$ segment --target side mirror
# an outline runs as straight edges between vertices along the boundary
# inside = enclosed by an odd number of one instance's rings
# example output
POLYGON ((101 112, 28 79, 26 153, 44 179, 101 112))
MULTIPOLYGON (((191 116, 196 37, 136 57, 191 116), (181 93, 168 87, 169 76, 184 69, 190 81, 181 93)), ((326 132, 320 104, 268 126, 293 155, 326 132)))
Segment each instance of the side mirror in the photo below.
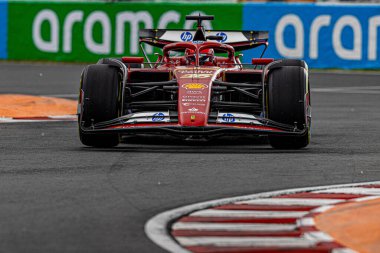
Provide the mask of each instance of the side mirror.
POLYGON ((244 56, 242 55, 244 54, 239 54, 235 56, 235 61, 239 64, 241 68, 243 67, 241 61, 240 62, 240 57, 244 56))
POLYGON ((157 58, 156 62, 161 62, 161 61, 163 57, 163 56, 158 53, 154 53, 155 56, 157 56, 157 58))
POLYGON ((272 58, 252 58, 252 65, 266 65, 274 61, 274 59, 272 58))
POLYGON ((223 36, 210 35, 206 37, 206 40, 217 40, 215 41, 221 40, 219 41, 223 40, 223 36))
POLYGON ((125 63, 138 63, 142 64, 144 62, 144 58, 142 57, 132 57, 128 56, 126 57, 122 57, 122 62, 125 63))
POLYGON ((163 56, 158 53, 154 53, 155 56, 157 56, 157 59, 155 63, 154 68, 157 68, 159 64, 159 62, 160 64, 163 58, 163 56))

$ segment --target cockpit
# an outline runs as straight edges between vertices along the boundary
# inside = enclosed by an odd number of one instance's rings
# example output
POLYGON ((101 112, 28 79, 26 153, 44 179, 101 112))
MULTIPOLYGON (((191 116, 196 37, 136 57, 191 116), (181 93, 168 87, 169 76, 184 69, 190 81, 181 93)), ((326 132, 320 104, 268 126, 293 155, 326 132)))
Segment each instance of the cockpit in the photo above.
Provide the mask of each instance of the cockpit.
POLYGON ((154 67, 158 68, 180 66, 220 66, 225 65, 222 67, 235 67, 236 63, 234 55, 235 52, 233 47, 228 45, 223 44, 216 42, 205 42, 201 44, 197 44, 190 42, 180 42, 167 45, 163 48, 163 55, 159 55, 154 67))

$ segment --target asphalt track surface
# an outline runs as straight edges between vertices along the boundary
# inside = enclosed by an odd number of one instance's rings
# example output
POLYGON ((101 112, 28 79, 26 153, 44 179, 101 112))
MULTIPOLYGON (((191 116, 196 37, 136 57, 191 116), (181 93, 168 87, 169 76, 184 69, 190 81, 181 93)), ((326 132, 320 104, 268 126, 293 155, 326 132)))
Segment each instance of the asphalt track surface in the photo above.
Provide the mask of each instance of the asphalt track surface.
MULTIPOLYGON (((144 225, 149 218, 166 210, 197 202, 214 199, 289 188, 380 180, 380 91, 378 74, 344 74, 311 72, 313 117, 312 142, 306 150, 277 151, 252 139, 234 139, 228 138, 208 143, 186 143, 167 137, 128 137, 126 143, 111 149, 95 149, 82 146, 79 140, 76 122, 16 123, 0 124, 0 252, 165 252, 149 240, 144 233, 144 225)), ((80 74, 83 66, 79 65, 24 64, 0 63, 0 93, 13 93, 73 97, 77 93, 80 74)))

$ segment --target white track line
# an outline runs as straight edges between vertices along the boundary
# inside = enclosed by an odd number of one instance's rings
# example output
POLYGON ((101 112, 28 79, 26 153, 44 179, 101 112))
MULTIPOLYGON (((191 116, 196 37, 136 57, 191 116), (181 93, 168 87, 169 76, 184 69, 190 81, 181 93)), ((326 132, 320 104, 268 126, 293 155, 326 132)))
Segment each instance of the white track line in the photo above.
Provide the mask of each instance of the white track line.
POLYGON ((348 187, 346 188, 332 189, 328 189, 324 190, 314 191, 314 193, 338 193, 349 194, 368 195, 380 195, 380 188, 362 188, 358 187, 352 188, 353 187, 348 187))
POLYGON ((4 120, 0 119, 0 123, 25 123, 42 122, 65 122, 63 121, 71 122, 75 120, 73 120, 67 119, 69 120, 59 119, 43 120, 29 120, 23 119, 17 120, 19 119, 4 120))
POLYGON ((313 241, 318 243, 321 242, 333 242, 334 240, 331 236, 323 232, 319 231, 314 231, 316 232, 312 232, 304 233, 303 237, 308 240, 313 241))
MULTIPOLYGON (((368 71, 356 70, 330 70, 316 69, 312 69, 310 70, 311 74, 320 74, 347 75, 368 75, 379 76, 380 74, 380 72, 375 70, 368 71)), ((317 3, 317 5, 322 4, 326 5, 326 3, 317 3)), ((356 7, 359 5, 356 3, 354 3, 355 7, 356 7)), ((327 4, 329 5, 333 5, 335 4, 329 3, 327 4)), ((337 3, 337 5, 340 5, 340 3, 337 3)), ((344 5, 350 5, 345 3, 344 5)))
POLYGON ((190 216, 195 217, 239 217, 266 218, 299 218, 309 213, 310 212, 304 211, 259 211, 237 210, 219 210, 210 209, 206 210, 203 210, 192 213, 190 216))
MULTIPOLYGON (((255 199, 264 198, 300 192, 307 192, 314 191, 358 186, 363 185, 380 184, 380 181, 375 181, 373 182, 335 185, 310 187, 282 190, 248 195, 214 200, 197 203, 181 207, 163 212, 151 218, 145 225, 145 232, 150 239, 156 244, 170 252, 181 253, 190 253, 190 251, 185 249, 179 245, 169 233, 168 229, 168 224, 182 216, 186 215, 195 211, 213 207, 227 204, 255 199)), ((332 253, 350 253, 354 251, 347 249, 334 249, 332 253)), ((301 220, 305 222, 306 218, 301 220)))
POLYGON ((218 223, 196 222, 177 222, 173 225, 172 229, 177 230, 186 230, 209 231, 235 231, 233 232, 242 231, 293 231, 297 226, 293 224, 268 224, 234 223, 218 223))
POLYGON ((325 206, 321 206, 315 209, 311 210, 311 213, 320 213, 325 212, 330 209, 334 207, 334 205, 323 205, 325 206))
POLYGON ((333 249, 331 253, 359 253, 355 251, 348 248, 339 248, 337 249, 333 249))
POLYGON ((353 94, 380 94, 380 86, 350 86, 348 87, 343 87, 323 88, 313 88, 312 87, 311 92, 332 93, 336 93, 353 94))
POLYGON ((307 218, 302 218, 297 220, 297 227, 304 227, 311 226, 315 226, 315 222, 313 218, 309 217, 305 217, 307 218))
POLYGON ((304 248, 308 248, 312 247, 316 245, 315 241, 308 240, 304 238, 286 237, 175 237, 182 245, 187 246, 206 246, 229 247, 272 247, 281 247, 304 248))
POLYGON ((14 118, 0 117, 0 123, 15 123, 34 122, 56 122, 69 121, 73 121, 77 120, 77 115, 57 115, 59 116, 55 116, 31 117, 30 119, 26 118, 23 117, 22 119, 14 118))
POLYGON ((341 199, 333 199, 301 198, 266 198, 264 199, 256 199, 238 202, 236 203, 238 204, 267 205, 275 205, 294 206, 317 206, 334 204, 339 203, 345 201, 341 199))
POLYGON ((359 202, 368 201, 380 198, 380 196, 371 196, 367 197, 357 198, 352 201, 356 202, 359 202))

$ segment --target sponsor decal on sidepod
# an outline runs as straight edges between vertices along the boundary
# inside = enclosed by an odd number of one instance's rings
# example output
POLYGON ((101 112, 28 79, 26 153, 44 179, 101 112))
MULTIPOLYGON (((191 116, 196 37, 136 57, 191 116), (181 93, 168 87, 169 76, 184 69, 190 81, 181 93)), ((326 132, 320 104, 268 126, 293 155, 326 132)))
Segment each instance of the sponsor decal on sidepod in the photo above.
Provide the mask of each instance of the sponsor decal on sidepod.
POLYGON ((197 95, 198 94, 202 94, 202 91, 194 90, 187 90, 187 92, 185 93, 190 94, 195 95, 193 94, 197 95))
POLYGON ((189 89, 194 90, 202 90, 208 88, 208 85, 200 83, 188 83, 181 86, 187 90, 189 89))
POLYGON ((229 113, 225 113, 224 115, 223 113, 222 119, 223 121, 233 123, 231 122, 235 122, 235 118, 233 114, 229 113))
POLYGON ((197 112, 198 110, 198 109, 194 107, 190 109, 188 109, 188 111, 193 112, 197 112))
POLYGON ((180 77, 181 79, 186 78, 192 79, 195 78, 208 78, 212 77, 212 74, 209 74, 205 73, 207 74, 197 73, 194 73, 190 74, 185 74, 180 77))
POLYGON ((164 113, 161 112, 153 114, 152 119, 152 121, 156 122, 163 121, 165 117, 164 113))

